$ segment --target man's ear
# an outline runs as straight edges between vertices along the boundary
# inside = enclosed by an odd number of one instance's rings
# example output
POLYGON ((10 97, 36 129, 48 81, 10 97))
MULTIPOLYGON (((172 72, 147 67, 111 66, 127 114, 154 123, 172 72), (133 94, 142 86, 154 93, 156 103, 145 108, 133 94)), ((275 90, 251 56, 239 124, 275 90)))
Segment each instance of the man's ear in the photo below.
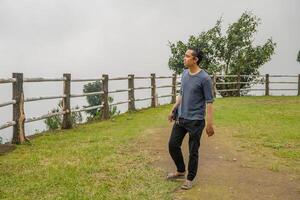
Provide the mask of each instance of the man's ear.
POLYGON ((194 57, 196 63, 197 63, 199 59, 197 58, 199 57, 194 57))

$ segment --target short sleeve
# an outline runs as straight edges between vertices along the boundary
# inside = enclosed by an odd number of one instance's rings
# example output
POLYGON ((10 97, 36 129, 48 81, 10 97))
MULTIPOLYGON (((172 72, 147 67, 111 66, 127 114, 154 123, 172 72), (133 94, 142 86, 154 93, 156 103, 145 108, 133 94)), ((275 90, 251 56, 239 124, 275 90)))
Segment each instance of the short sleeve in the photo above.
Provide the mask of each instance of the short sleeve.
POLYGON ((212 81, 210 77, 208 77, 208 79, 207 77, 203 83, 203 90, 206 104, 207 103, 212 103, 214 100, 212 85, 212 81))

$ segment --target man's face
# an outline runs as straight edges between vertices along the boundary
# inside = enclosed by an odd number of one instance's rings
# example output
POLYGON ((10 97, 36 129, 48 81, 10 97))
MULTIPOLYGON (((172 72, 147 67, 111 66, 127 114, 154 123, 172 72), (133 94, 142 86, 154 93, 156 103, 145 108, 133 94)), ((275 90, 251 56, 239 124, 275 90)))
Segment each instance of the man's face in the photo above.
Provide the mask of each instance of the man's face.
POLYGON ((193 66, 197 64, 197 57, 194 57, 193 54, 193 50, 188 49, 185 54, 184 59, 184 65, 189 68, 189 67, 193 66))

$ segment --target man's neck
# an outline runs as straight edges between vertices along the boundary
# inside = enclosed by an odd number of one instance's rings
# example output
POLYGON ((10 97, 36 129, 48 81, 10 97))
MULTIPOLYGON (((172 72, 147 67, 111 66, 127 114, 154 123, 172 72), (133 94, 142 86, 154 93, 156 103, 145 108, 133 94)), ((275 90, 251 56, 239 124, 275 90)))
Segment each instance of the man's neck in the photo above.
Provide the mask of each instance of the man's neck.
POLYGON ((194 65, 190 67, 189 66, 189 71, 191 74, 195 74, 201 71, 201 69, 199 65, 194 65))

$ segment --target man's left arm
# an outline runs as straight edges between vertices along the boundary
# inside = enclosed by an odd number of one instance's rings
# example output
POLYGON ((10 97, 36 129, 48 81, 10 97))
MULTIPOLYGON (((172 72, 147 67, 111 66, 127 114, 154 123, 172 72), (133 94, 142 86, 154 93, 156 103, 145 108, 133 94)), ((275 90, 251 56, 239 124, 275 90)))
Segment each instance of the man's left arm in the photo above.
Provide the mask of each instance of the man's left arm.
POLYGON ((209 76, 209 78, 208 79, 204 81, 203 87, 204 91, 204 95, 206 103, 206 116, 206 132, 208 136, 210 136, 214 135, 213 122, 213 103, 214 99, 212 87, 212 81, 209 76))
POLYGON ((207 120, 206 127, 206 132, 209 137, 213 135, 214 135, 213 120, 213 105, 214 104, 210 103, 205 104, 207 105, 207 115, 206 119, 207 117, 206 122, 207 120))

